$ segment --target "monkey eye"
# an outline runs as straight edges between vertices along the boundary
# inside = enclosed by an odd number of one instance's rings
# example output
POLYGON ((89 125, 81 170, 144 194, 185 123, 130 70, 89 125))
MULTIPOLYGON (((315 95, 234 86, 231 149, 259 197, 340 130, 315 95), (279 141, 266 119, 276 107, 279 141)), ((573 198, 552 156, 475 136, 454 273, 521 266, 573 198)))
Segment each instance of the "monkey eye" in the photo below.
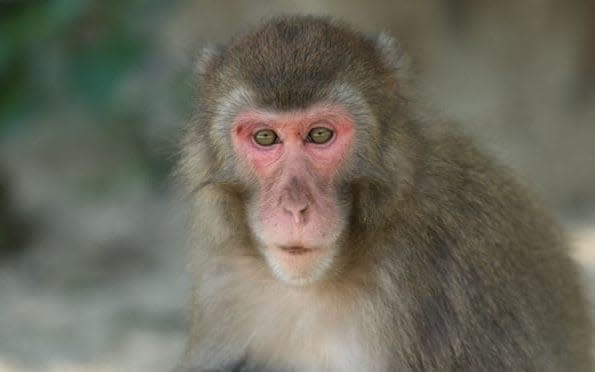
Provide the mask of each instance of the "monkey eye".
POLYGON ((328 142, 333 136, 333 131, 327 128, 323 127, 316 127, 309 131, 307 138, 307 141, 310 142, 317 144, 323 144, 328 142))
POLYGON ((253 137, 256 143, 262 146, 270 146, 276 143, 278 143, 278 138, 276 134, 273 130, 269 129, 263 129, 256 132, 253 137))

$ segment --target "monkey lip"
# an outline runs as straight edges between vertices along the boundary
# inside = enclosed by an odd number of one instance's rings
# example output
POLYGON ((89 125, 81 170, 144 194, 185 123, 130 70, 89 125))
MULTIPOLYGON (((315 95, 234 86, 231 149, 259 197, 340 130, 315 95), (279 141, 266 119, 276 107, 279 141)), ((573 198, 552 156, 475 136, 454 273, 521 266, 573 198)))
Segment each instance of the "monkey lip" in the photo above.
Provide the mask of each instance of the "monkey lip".
POLYGON ((301 255, 309 253, 315 251, 315 249, 303 247, 304 246, 279 246, 280 249, 285 252, 292 255, 301 255))

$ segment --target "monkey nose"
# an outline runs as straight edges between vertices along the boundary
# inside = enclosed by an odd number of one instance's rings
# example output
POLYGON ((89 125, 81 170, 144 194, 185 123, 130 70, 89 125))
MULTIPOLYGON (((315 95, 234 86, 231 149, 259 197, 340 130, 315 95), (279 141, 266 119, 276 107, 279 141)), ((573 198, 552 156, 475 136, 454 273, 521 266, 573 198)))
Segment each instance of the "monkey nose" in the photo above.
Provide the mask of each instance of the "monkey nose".
POLYGON ((283 210, 287 213, 292 216, 293 220, 296 225, 300 225, 305 223, 305 213, 308 208, 308 202, 304 200, 305 201, 290 201, 286 200, 283 204, 283 210))

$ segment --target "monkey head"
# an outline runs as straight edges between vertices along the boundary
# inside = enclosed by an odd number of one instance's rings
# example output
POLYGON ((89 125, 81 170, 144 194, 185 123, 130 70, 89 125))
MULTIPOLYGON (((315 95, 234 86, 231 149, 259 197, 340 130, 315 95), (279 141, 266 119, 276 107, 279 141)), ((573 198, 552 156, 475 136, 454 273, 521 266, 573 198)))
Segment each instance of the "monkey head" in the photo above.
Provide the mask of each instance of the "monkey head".
POLYGON ((401 78, 397 77, 401 62, 392 41, 384 35, 375 40, 353 32, 344 26, 314 17, 307 22, 284 18, 241 36, 226 47, 206 52, 199 66, 200 83, 198 115, 189 128, 183 169, 194 188, 225 188, 242 205, 228 209, 241 209, 240 217, 235 219, 232 212, 225 218, 227 226, 244 238, 243 244, 259 252, 277 278, 289 284, 304 285, 323 279, 330 267, 337 268, 337 257, 346 257, 358 252, 344 252, 349 249, 365 251, 365 247, 346 247, 346 234, 368 233, 370 226, 379 229, 390 217, 383 200, 375 195, 376 190, 389 189, 382 194, 398 197, 411 177, 408 156, 414 156, 406 137, 412 128, 407 128, 401 78))

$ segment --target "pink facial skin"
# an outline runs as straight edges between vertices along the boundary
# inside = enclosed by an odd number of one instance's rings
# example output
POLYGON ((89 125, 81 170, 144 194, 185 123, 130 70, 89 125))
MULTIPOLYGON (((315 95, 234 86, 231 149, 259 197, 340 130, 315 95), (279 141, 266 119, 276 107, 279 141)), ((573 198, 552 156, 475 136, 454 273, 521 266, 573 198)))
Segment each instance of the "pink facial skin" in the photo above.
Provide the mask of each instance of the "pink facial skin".
POLYGON ((275 265, 280 265, 292 277, 306 275, 325 250, 329 250, 337 240, 345 222, 337 204, 334 180, 350 151, 355 131, 353 119, 341 106, 316 106, 308 110, 285 113, 275 113, 252 110, 241 112, 232 124, 232 140, 234 149, 248 171, 256 175, 260 191, 251 215, 252 228, 268 250, 275 256, 275 265), (326 127, 334 133, 328 143, 318 144, 307 141, 311 128, 326 127), (278 143, 268 146, 259 145, 254 139, 255 132, 263 129, 272 129, 278 137, 278 143))

